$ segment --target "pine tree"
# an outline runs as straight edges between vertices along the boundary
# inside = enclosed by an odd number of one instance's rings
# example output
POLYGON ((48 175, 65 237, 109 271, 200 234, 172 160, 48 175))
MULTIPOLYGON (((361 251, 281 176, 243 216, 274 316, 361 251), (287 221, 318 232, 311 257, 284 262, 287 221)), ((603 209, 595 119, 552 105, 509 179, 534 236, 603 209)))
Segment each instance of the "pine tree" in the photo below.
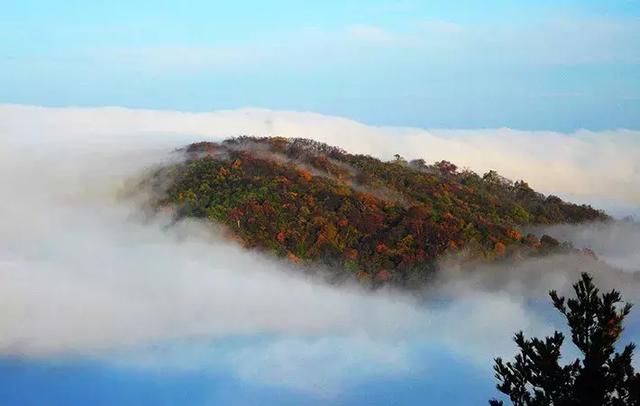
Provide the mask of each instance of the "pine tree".
MULTIPOLYGON (((577 297, 567 300, 551 290, 550 295, 555 308, 565 316, 571 332, 571 339, 582 354, 582 358, 564 366, 560 366, 561 348, 565 338, 563 334, 556 331, 552 337, 526 339, 520 331, 514 339, 520 351, 512 362, 505 362, 499 358, 495 358, 495 376, 498 381, 497 389, 509 397, 514 406, 601 406, 640 405, 640 374, 636 373, 632 365, 634 343, 628 344, 619 354, 614 348, 623 330, 622 323, 631 310, 631 304, 622 304, 621 294, 616 290, 600 295, 589 274, 583 273, 580 281, 573 286, 577 297)), ((502 401, 491 400, 490 406, 504 405, 502 401)))

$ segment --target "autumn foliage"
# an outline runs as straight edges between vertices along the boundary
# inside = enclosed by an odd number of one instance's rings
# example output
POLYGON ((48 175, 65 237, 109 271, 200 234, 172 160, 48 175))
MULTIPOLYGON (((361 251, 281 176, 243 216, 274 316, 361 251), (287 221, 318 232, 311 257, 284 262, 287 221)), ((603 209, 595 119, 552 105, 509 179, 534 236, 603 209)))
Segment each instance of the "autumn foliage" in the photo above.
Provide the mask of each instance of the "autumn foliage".
POLYGON ((524 182, 511 182, 493 172, 480 176, 446 161, 428 165, 422 160, 407 161, 400 157, 388 162, 364 155, 353 155, 339 148, 304 139, 238 137, 219 143, 200 142, 178 151, 186 156, 184 161, 161 168, 148 181, 156 192, 155 208, 173 207, 177 217, 205 218, 226 225, 247 246, 267 251, 296 263, 312 262, 350 271, 344 273, 360 280, 378 282, 411 283, 426 279, 433 270, 435 260, 445 254, 459 254, 487 260, 522 257, 570 247, 551 238, 522 235, 521 227, 532 224, 574 223, 609 219, 604 213, 587 206, 567 203, 554 196, 547 197, 534 191, 524 182))

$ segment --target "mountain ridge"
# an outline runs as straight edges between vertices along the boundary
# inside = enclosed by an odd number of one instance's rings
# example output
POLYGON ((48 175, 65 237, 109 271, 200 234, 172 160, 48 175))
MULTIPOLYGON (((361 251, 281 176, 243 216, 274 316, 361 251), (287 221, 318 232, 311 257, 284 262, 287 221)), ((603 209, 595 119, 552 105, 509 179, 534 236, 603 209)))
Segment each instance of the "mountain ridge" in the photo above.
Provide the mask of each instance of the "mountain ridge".
MULTIPOLYGON (((154 192, 152 206, 157 210, 172 210, 176 218, 192 217, 204 218, 227 226, 234 237, 246 247, 260 249, 296 263, 316 263, 329 267, 342 277, 353 277, 363 282, 413 284, 426 280, 435 271, 437 260, 454 255, 465 261, 519 260, 525 257, 558 252, 579 252, 567 243, 562 243, 550 236, 524 235, 523 230, 530 225, 590 222, 611 220, 607 214, 590 206, 568 203, 553 195, 545 196, 535 191, 524 181, 512 182, 492 170, 481 176, 467 169, 461 170, 449 160, 428 164, 422 159, 406 160, 397 154, 393 161, 383 161, 367 155, 351 154, 340 148, 304 138, 260 137, 241 136, 220 142, 198 142, 177 150, 185 160, 158 168, 146 181, 154 192)), ((595 256, 590 250, 582 250, 589 257, 595 256)))

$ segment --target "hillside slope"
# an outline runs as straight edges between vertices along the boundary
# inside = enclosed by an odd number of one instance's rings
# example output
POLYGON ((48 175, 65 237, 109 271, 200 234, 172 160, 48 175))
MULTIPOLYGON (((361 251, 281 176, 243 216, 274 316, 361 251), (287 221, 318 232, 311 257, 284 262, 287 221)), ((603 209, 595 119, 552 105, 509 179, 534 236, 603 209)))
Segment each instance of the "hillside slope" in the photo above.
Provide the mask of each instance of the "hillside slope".
POLYGON ((226 225, 245 246, 263 250, 296 262, 312 262, 341 270, 340 275, 365 281, 409 283, 425 280, 434 268, 435 260, 444 255, 456 255, 463 261, 515 260, 527 256, 573 249, 548 236, 522 235, 522 227, 534 224, 573 223, 608 220, 606 214, 589 206, 567 203, 554 196, 545 196, 532 190, 524 181, 512 182, 492 171, 482 176, 468 170, 459 170, 453 163, 442 161, 429 166, 422 160, 407 161, 398 155, 394 161, 384 162, 369 156, 350 154, 341 149, 305 139, 238 137, 220 143, 200 142, 178 150, 186 156, 184 161, 161 168, 148 180, 156 194, 153 204, 156 209, 171 208, 177 217, 206 218, 226 225))

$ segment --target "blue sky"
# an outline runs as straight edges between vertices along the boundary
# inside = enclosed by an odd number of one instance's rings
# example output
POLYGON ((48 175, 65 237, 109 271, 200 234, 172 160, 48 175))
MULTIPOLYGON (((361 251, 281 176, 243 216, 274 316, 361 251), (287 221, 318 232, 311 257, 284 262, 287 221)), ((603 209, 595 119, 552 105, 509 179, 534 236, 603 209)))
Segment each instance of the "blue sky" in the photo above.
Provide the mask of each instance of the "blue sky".
POLYGON ((340 1, 304 2, 289 0, 261 1, 85 1, 9 0, 3 2, 0 25, 0 102, 61 106, 95 106, 112 105, 192 111, 253 107, 310 111, 345 116, 373 124, 457 128, 502 127, 555 130, 629 128, 640 129, 640 2, 636 0, 436 1, 340 1))
POLYGON ((21 360, 0 358, 0 377, 4 383, 0 388, 0 397, 4 404, 25 406, 46 404, 51 405, 139 405, 143 404, 164 405, 212 405, 216 404, 251 405, 261 404, 294 405, 381 405, 398 404, 409 405, 442 404, 455 405, 484 404, 488 399, 498 396, 494 389, 491 373, 447 355, 438 355, 436 365, 438 374, 429 374, 429 379, 419 375, 403 376, 395 379, 371 380, 358 385, 354 385, 337 395, 328 397, 315 393, 292 391, 285 388, 255 385, 228 374, 197 371, 176 372, 166 371, 141 372, 136 370, 117 368, 96 362, 78 361, 62 361, 32 362, 21 360))

